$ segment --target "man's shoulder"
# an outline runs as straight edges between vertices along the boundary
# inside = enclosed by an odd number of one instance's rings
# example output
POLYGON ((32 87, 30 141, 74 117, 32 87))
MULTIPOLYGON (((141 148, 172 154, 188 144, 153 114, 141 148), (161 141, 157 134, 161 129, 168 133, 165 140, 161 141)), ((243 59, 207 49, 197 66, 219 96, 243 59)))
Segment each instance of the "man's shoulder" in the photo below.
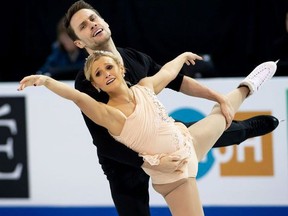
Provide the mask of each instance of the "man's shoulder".
POLYGON ((146 54, 140 51, 130 47, 127 47, 123 48, 117 47, 117 49, 121 55, 123 57, 127 56, 128 57, 133 57, 142 58, 147 56, 146 54))

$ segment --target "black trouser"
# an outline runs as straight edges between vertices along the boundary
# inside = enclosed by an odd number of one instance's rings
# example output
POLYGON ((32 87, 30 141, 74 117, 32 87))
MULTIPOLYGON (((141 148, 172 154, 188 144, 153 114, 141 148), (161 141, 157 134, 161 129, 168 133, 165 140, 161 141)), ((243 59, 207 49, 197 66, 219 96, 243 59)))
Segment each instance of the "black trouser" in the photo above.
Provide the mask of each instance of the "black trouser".
POLYGON ((112 198, 116 208, 119 216, 150 216, 149 199, 149 176, 144 172, 142 168, 137 168, 129 166, 130 165, 119 164, 115 168, 115 163, 112 169, 116 172, 113 172, 112 177, 106 174, 109 182, 112 198))
MULTIPOLYGON (((219 138, 213 146, 212 148, 222 147, 229 146, 236 144, 240 144, 242 142, 246 139, 246 133, 243 127, 235 120, 233 120, 229 128, 227 128, 224 132, 219 138)), ((191 126, 193 124, 197 122, 191 122, 189 123, 184 123, 187 127, 191 126)))

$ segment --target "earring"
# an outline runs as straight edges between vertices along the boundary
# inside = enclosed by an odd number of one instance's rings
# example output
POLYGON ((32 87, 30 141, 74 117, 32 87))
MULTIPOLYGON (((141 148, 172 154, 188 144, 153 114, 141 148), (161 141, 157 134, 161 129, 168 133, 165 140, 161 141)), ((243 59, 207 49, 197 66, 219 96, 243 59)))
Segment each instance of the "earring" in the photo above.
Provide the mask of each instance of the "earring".
POLYGON ((101 90, 98 86, 97 88, 96 84, 92 81, 91 80, 91 84, 97 91, 99 94, 101 91, 101 90))

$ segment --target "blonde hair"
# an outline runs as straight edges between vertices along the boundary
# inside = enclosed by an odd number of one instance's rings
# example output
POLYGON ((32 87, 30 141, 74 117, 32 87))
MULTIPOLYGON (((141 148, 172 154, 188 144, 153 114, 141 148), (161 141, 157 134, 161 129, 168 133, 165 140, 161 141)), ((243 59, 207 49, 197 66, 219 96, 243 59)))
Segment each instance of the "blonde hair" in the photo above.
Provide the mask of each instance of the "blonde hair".
POLYGON ((104 56, 112 58, 119 67, 121 64, 120 60, 111 52, 107 51, 100 50, 96 50, 86 58, 86 61, 84 67, 84 72, 85 76, 88 81, 91 81, 91 71, 93 63, 100 58, 104 56))

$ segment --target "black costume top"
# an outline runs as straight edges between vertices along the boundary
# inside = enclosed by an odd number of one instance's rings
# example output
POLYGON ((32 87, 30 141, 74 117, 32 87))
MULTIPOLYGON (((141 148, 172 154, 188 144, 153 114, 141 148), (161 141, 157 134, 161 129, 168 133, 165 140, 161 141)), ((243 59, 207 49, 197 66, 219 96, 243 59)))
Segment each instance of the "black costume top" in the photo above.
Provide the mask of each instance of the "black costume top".
MULTIPOLYGON (((143 163, 143 158, 123 144, 119 143, 110 136, 107 129, 96 124, 82 113, 86 124, 92 137, 94 145, 97 147, 97 152, 100 165, 101 163, 102 168, 108 179, 110 179, 118 175, 115 173, 121 172, 121 169, 127 169, 127 165, 137 168, 140 168, 143 163), (125 166, 121 166, 121 164, 126 164, 125 166)), ((117 48, 123 59, 126 71, 125 76, 125 80, 129 81, 133 85, 139 82, 144 77, 153 75, 160 70, 161 66, 152 60, 150 56, 130 48, 117 48)), ((83 71, 80 71, 77 75, 75 82, 75 88, 89 95, 99 101, 107 103, 108 101, 108 94, 102 91, 99 93, 85 77, 83 71)), ((183 74, 179 74, 167 87, 177 91, 179 91, 183 78, 183 74)))

